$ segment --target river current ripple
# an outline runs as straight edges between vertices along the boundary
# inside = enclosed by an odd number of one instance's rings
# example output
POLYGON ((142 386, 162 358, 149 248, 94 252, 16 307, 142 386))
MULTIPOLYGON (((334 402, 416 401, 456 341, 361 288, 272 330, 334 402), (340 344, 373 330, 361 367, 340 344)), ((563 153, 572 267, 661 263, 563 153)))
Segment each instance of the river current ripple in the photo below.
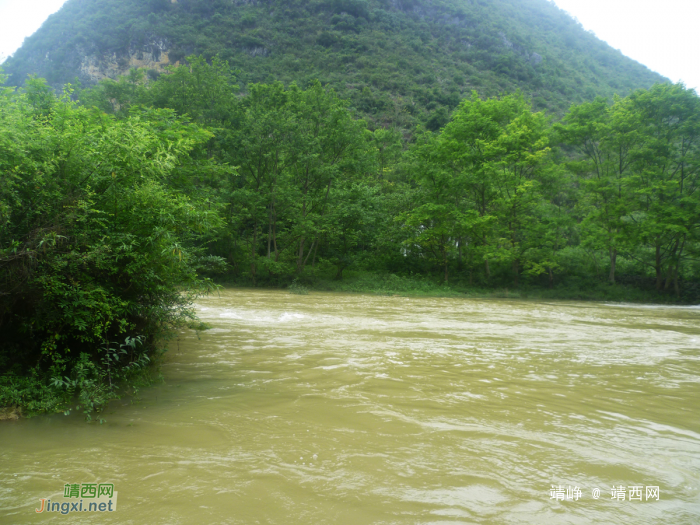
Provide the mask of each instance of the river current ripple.
POLYGON ((119 494, 118 511, 99 516, 100 523, 431 524, 588 524, 700 524, 700 308, 591 303, 391 297, 322 293, 298 296, 279 291, 229 289, 198 301, 198 314, 214 328, 201 333, 187 332, 171 344, 162 368, 164 384, 142 390, 137 404, 125 399, 110 405, 104 425, 85 424, 79 414, 49 416, 0 424, 0 523, 66 522, 93 523, 94 516, 36 514, 40 498, 61 498, 65 483, 112 481, 119 494), (659 499, 646 500, 646 487, 659 487, 659 499), (641 487, 642 501, 629 499, 629 487, 641 487), (612 498, 612 488, 624 487, 625 499, 612 498), (581 490, 578 499, 566 497, 566 488, 581 490))

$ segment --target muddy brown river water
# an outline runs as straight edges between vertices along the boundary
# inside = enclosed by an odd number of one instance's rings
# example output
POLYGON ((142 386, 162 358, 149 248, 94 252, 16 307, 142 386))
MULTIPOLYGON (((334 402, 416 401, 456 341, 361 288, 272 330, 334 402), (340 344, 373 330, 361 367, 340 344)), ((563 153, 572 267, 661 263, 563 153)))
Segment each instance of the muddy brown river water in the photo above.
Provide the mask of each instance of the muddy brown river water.
POLYGON ((298 296, 284 292, 236 289, 199 300, 198 314, 215 328, 199 334, 188 333, 170 347, 163 366, 164 384, 142 391, 140 403, 117 402, 109 406, 104 425, 86 424, 78 413, 0 423, 0 523, 229 524, 652 524, 700 524, 700 308, 622 305, 595 303, 388 297, 323 293, 298 296), (36 513, 41 497, 63 502, 64 484, 113 483, 119 505, 113 513, 36 513))

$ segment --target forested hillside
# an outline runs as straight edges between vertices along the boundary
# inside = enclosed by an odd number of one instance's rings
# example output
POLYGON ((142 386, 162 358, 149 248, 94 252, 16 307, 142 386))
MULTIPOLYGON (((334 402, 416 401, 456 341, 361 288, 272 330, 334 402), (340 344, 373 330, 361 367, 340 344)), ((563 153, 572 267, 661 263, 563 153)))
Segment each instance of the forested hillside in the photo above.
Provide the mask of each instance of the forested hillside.
POLYGON ((586 31, 568 15, 546 0, 322 0, 300 1, 254 0, 70 0, 4 65, 13 85, 21 85, 29 74, 38 74, 56 88, 78 77, 85 86, 106 75, 115 78, 133 66, 149 67, 153 79, 167 63, 176 64, 190 54, 202 55, 208 60, 217 55, 238 69, 238 81, 245 92, 249 83, 279 81, 288 86, 294 80, 303 88, 318 80, 331 86, 374 126, 392 124, 409 129, 421 122, 434 131, 447 122, 448 115, 473 89, 485 97, 520 90, 532 100, 535 109, 562 115, 570 105, 601 96, 623 95, 665 79, 616 51, 586 31))

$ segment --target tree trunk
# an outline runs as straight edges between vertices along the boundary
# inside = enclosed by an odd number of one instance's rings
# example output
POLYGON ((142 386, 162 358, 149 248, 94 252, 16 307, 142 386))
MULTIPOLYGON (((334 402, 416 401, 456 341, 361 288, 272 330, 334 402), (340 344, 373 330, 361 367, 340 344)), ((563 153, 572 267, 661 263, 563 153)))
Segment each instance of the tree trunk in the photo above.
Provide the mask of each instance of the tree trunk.
POLYGON ((591 257, 593 260, 596 274, 596 278, 600 278, 600 271, 599 266, 597 261, 597 257, 596 257, 594 252, 590 252, 592 253, 591 257))
POLYGON ((448 265, 447 250, 445 247, 443 250, 444 274, 444 281, 446 285, 448 282, 448 265))
POLYGON ((314 250, 317 240, 318 239, 314 239, 308 253, 304 259, 302 266, 302 270, 304 269, 309 257, 314 250))
POLYGON ((255 260, 257 240, 257 221, 254 227, 253 240, 251 248, 251 273, 254 287, 256 284, 256 264, 255 260))
POLYGON ((487 257, 485 260, 485 270, 487 279, 491 277, 490 272, 489 261, 487 257))
MULTIPOLYGON (((309 168, 307 164, 306 173, 306 177, 303 192, 302 211, 301 215, 302 221, 305 221, 307 213, 307 204, 306 200, 309 187, 309 168)), ((297 272, 301 272, 303 268, 304 259, 303 258, 304 251, 305 237, 301 237, 298 255, 297 268, 297 272)))
POLYGON ((553 272, 551 266, 549 269, 548 267, 549 277, 549 287, 550 289, 553 288, 553 272))
POLYGON ((458 269, 461 273, 462 267, 462 247, 461 238, 457 240, 458 250, 458 269))
POLYGON ((673 280, 674 270, 677 269, 677 264, 673 264, 676 262, 676 253, 678 249, 680 242, 680 238, 676 240, 670 259, 668 266, 666 278, 664 286, 665 291, 669 289, 670 285, 673 280))
POLYGON ((271 205, 269 210, 268 217, 268 224, 267 247, 267 258, 270 259, 271 255, 272 233, 272 207, 271 205))
POLYGON ((300 241, 298 256, 297 269, 298 272, 302 272, 301 271, 303 267, 303 258, 304 250, 305 238, 302 237, 300 241))
POLYGON ((276 213, 275 215, 275 220, 273 223, 273 243, 275 255, 275 262, 279 261, 278 260, 279 254, 277 246, 276 237, 276 213))
POLYGON ((656 283, 656 290, 661 292, 663 279, 662 270, 661 251, 661 247, 658 241, 656 245, 655 256, 655 261, 656 283))
POLYGON ((239 271, 238 262, 234 257, 234 252, 237 251, 237 243, 238 237, 239 236, 235 235, 233 237, 234 241, 233 250, 230 255, 231 261, 234 267, 234 273, 239 276, 239 271))
POLYGON ((473 284, 473 274, 472 255, 471 250, 469 250, 468 255, 469 278, 469 285, 472 286, 473 284))
POLYGON ((267 252, 267 256, 266 254, 267 259, 270 259, 271 255, 271 239, 272 235, 271 228, 271 224, 269 224, 268 227, 268 233, 267 252))
POLYGON ((680 298, 679 278, 680 266, 683 251, 686 239, 686 237, 684 234, 682 243, 680 249, 678 256, 676 260, 676 266, 674 274, 674 290, 677 297, 680 298))
POLYGON ((673 261, 672 261, 670 262, 669 262, 666 274, 664 286, 663 287, 664 291, 668 291, 670 287, 671 282, 673 281, 673 277, 675 268, 673 261))
POLYGON ((610 268, 609 281, 611 284, 615 284, 615 272, 616 268, 617 248, 610 247, 609 251, 610 255, 610 268))
POLYGON ((519 287, 519 266, 518 261, 517 259, 513 261, 512 266, 514 274, 514 283, 515 287, 519 287))
POLYGON ((315 245, 314 250, 314 254, 312 260, 312 269, 315 268, 315 263, 319 242, 316 242, 315 245))

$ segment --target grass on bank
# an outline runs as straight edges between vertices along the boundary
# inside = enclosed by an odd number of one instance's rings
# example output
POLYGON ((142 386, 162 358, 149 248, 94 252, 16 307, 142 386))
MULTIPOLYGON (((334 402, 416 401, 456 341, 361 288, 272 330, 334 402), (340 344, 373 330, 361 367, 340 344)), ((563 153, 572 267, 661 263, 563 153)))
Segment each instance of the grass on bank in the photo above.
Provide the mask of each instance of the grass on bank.
MULTIPOLYGON (((673 293, 660 293, 653 289, 642 288, 629 284, 613 284, 593 279, 581 279, 571 278, 550 288, 531 283, 523 283, 519 287, 499 286, 470 285, 465 281, 457 279, 447 284, 426 276, 414 275, 403 276, 389 273, 378 273, 363 271, 347 271, 342 280, 336 280, 327 276, 307 274, 296 278, 290 283, 282 281, 258 281, 257 288, 287 288, 291 293, 302 295, 315 291, 323 291, 385 295, 440 297, 525 299, 532 300, 570 300, 665 304, 691 304, 699 302, 695 293, 687 293, 679 299, 673 293)), ((250 287, 252 283, 244 279, 221 281, 224 285, 234 287, 240 286, 250 287)))
POLYGON ((162 379, 158 356, 148 359, 144 359, 120 370, 100 367, 90 360, 86 354, 81 354, 81 358, 70 377, 52 377, 48 374, 39 374, 34 368, 28 376, 10 372, 0 376, 0 420, 13 420, 23 417, 62 412, 67 415, 74 410, 83 413, 87 421, 105 422, 102 415, 110 401, 128 397, 138 399, 139 390, 151 386, 162 379))

